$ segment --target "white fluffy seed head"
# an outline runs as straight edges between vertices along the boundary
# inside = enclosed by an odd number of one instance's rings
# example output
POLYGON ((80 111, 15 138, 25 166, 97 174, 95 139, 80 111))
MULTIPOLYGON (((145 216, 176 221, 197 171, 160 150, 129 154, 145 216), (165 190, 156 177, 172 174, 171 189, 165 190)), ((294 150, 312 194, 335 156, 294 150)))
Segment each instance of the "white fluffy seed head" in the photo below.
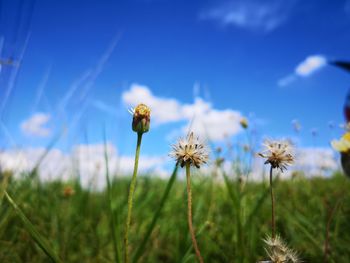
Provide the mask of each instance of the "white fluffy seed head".
POLYGON ((266 252, 271 262, 276 263, 297 263, 301 262, 296 252, 288 247, 284 241, 278 236, 274 238, 267 236, 264 240, 266 252))
POLYGON ((265 164, 269 164, 274 168, 279 168, 282 172, 287 169, 287 166, 291 165, 294 161, 293 150, 291 144, 287 141, 270 141, 268 140, 262 145, 266 148, 263 152, 259 153, 260 156, 266 159, 265 164))
POLYGON ((169 155, 174 158, 181 167, 184 167, 187 163, 198 168, 203 164, 207 163, 209 156, 209 152, 208 148, 205 143, 200 141, 198 136, 196 136, 191 132, 184 138, 179 139, 178 142, 172 145, 172 150, 169 155))

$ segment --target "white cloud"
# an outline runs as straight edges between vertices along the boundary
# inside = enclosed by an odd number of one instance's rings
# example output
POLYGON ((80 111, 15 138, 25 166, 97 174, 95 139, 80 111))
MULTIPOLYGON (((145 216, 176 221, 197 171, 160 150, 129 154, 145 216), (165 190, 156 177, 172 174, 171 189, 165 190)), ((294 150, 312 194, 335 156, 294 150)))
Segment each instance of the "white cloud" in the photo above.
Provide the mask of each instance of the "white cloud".
MULTIPOLYGON (((85 187, 91 187, 97 189, 102 189, 106 184, 106 170, 104 156, 104 144, 91 144, 89 145, 75 145, 70 152, 66 153, 58 149, 52 149, 43 160, 38 168, 40 178, 45 181, 58 180, 66 181, 75 178, 78 174, 82 185, 85 187)), ((318 176, 327 176, 333 171, 339 168, 333 152, 330 148, 301 148, 296 151, 296 163, 285 172, 280 174, 281 178, 285 179, 290 178, 293 171, 304 171, 307 177, 318 176)), ((45 148, 28 148, 23 150, 15 149, 7 150, 0 153, 0 166, 2 170, 8 170, 13 171, 16 177, 20 176, 22 173, 29 172, 36 166, 46 150, 45 148)), ((171 162, 168 156, 151 156, 141 155, 139 165, 139 175, 147 174, 164 178, 168 178, 171 173, 167 164, 171 162)), ((109 164, 109 169, 111 177, 125 175, 131 175, 134 163, 134 156, 119 155, 114 145, 107 142, 107 149, 109 164)), ((252 171, 249 176, 249 179, 259 181, 268 178, 268 166, 264 164, 264 160, 259 157, 254 157, 253 162, 252 171)), ((210 165, 201 168, 201 173, 209 175, 212 171, 213 167, 210 165)), ((232 173, 232 161, 227 160, 224 166, 227 173, 232 173)))
POLYGON ((182 120, 181 111, 181 107, 177 100, 173 99, 163 98, 154 96, 147 86, 136 84, 132 84, 129 90, 122 94, 122 98, 123 102, 130 106, 134 106, 140 103, 146 104, 151 108, 152 112, 152 121, 158 124, 182 120))
POLYGON ((313 55, 306 57, 306 59, 299 63, 296 67, 293 74, 288 75, 285 77, 279 80, 277 84, 281 87, 287 86, 296 80, 297 80, 297 77, 307 77, 313 74, 322 68, 327 65, 327 61, 325 57, 321 55, 313 55))
POLYGON ((308 172, 308 174, 312 176, 315 175, 322 175, 328 171, 333 171, 337 169, 338 165, 335 158, 334 153, 330 148, 311 147, 307 148, 302 148, 297 151, 297 156, 295 165, 297 169, 299 166, 301 170, 308 172))
POLYGON ((218 110, 214 109, 210 103, 206 102, 199 98, 197 98, 193 104, 187 104, 182 107, 182 111, 185 118, 189 120, 189 123, 183 127, 183 130, 186 134, 190 129, 198 134, 208 138, 209 139, 214 141, 218 141, 222 140, 227 136, 231 136, 237 134, 242 129, 239 122, 242 116, 239 112, 230 109, 222 110, 218 110))
MULTIPOLYGON (((68 180, 79 174, 81 182, 84 187, 91 186, 100 189, 105 186, 105 179, 106 171, 104 155, 104 144, 92 144, 88 145, 75 145, 70 152, 66 153, 58 149, 51 149, 40 164, 39 169, 40 178, 44 180, 68 180)), ((0 166, 2 170, 8 170, 13 171, 17 177, 22 173, 31 171, 36 166, 46 150, 45 148, 26 148, 28 149, 18 150, 14 149, 0 152, 0 166)), ((109 169, 111 176, 118 175, 129 175, 132 173, 134 164, 134 156, 127 156, 119 155, 114 145, 108 142, 107 149, 109 164, 109 169)), ((150 173, 150 174, 163 177, 169 174, 164 167, 167 156, 149 156, 141 155, 139 162, 139 174, 150 173)))
POLYGON ((40 137, 46 137, 50 135, 52 131, 48 128, 44 127, 50 120, 51 119, 51 115, 50 114, 42 113, 36 113, 29 118, 30 119, 25 120, 21 123, 20 127, 22 131, 25 135, 40 137))
POLYGON ((313 73, 326 65, 326 59, 324 56, 316 55, 312 55, 314 56, 309 56, 296 67, 295 72, 298 75, 304 77, 311 75, 313 73))
POLYGON ((203 12, 200 14, 200 18, 215 20, 224 25, 231 25, 240 28, 267 32, 275 29, 284 23, 287 19, 296 1, 292 0, 286 1, 270 0, 266 1, 252 0, 231 0, 229 1, 225 1, 219 5, 203 12))
POLYGON ((187 134, 189 128, 198 134, 206 137, 211 140, 217 141, 222 140, 227 136, 231 136, 239 133, 241 129, 239 122, 242 117, 241 112, 230 109, 220 110, 213 108, 212 104, 200 98, 196 98, 193 104, 183 104, 175 99, 158 97, 154 96, 148 87, 136 84, 132 84, 129 90, 125 91, 122 95, 123 102, 128 106, 134 106, 140 103, 146 103, 151 109, 151 114, 152 122, 159 124, 163 124, 173 122, 186 121, 188 124, 182 127, 182 131, 187 134))

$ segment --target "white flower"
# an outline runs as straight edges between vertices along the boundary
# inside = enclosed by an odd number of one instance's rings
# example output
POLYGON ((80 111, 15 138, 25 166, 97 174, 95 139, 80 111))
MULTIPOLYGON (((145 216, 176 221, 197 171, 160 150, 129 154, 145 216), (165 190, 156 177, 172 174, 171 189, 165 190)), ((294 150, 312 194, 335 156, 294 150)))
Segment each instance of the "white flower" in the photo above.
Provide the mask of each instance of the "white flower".
POLYGON ((267 159, 264 164, 271 164, 272 168, 279 168, 283 173, 283 170, 286 170, 288 165, 292 164, 294 161, 294 157, 292 151, 292 147, 288 141, 267 141, 262 145, 264 145, 266 149, 261 153, 259 153, 260 156, 267 159))
POLYGON ((296 263, 301 262, 296 252, 288 247, 282 239, 278 236, 274 238, 268 236, 267 238, 262 241, 264 241, 266 245, 265 249, 272 263, 296 263))
POLYGON ((176 144, 172 145, 172 150, 169 155, 174 158, 177 162, 179 164, 183 167, 188 163, 198 168, 203 164, 207 163, 209 156, 209 151, 207 147, 204 143, 199 140, 199 137, 194 136, 193 131, 187 135, 187 138, 181 138, 176 144))

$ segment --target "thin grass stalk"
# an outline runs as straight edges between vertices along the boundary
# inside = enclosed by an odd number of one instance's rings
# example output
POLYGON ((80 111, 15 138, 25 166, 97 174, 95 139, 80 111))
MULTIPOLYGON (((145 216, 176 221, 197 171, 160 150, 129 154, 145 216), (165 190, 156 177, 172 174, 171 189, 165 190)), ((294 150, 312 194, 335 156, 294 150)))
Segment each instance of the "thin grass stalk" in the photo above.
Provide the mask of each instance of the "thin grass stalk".
POLYGON ((137 143, 135 157, 133 174, 130 186, 128 200, 128 211, 126 223, 124 239, 124 243, 125 263, 128 263, 129 261, 128 242, 129 244, 129 231, 131 219, 133 203, 133 197, 135 189, 136 183, 137 174, 139 158, 140 151, 142 138, 142 133, 138 131, 137 136, 137 143))
POLYGON ((106 138, 104 141, 104 154, 106 170, 106 174, 107 190, 109 206, 110 218, 111 233, 113 242, 113 248, 115 260, 116 263, 120 262, 119 254, 117 237, 116 220, 115 215, 113 209, 113 204, 112 206, 113 200, 112 191, 109 174, 109 165, 107 149, 106 142, 106 138))
POLYGON ((6 190, 7 189, 8 181, 8 180, 11 175, 10 173, 5 171, 6 172, 1 172, 0 170, 0 205, 2 201, 6 190))
POLYGON ((262 206, 264 202, 268 197, 270 190, 271 189, 267 188, 263 190, 263 192, 257 200, 257 201, 254 206, 251 210, 250 214, 249 214, 244 227, 246 231, 251 228, 251 225, 254 219, 258 217, 258 213, 262 206))
POLYGON ((200 263, 202 263, 204 262, 199 249, 198 246, 196 239, 195 234, 193 227, 192 220, 192 196, 191 187, 190 168, 190 164, 188 161, 186 164, 186 173, 187 185, 188 205, 188 223, 189 229, 191 236, 193 247, 195 251, 197 258, 200 263))
POLYGON ((240 187, 239 183, 237 183, 238 203, 238 210, 236 211, 237 219, 237 239, 236 239, 238 251, 239 258, 239 262, 244 262, 244 254, 245 242, 243 232, 242 214, 243 210, 242 201, 243 201, 242 194, 242 190, 240 187))
POLYGON ((15 211, 16 213, 22 221, 26 229, 29 233, 36 243, 51 260, 55 263, 60 263, 62 262, 59 258, 55 252, 50 246, 45 238, 38 232, 34 226, 30 221, 25 215, 15 202, 6 191, 4 193, 6 198, 15 211))
POLYGON ((170 191, 172 188, 177 176, 178 165, 176 165, 168 182, 157 210, 154 215, 150 225, 149 226, 143 239, 140 246, 138 248, 133 259, 133 263, 136 263, 142 255, 145 249, 145 247, 149 239, 157 221, 163 208, 165 203, 168 198, 170 191))
POLYGON ((326 234, 324 246, 324 263, 325 263, 329 262, 329 258, 331 254, 330 241, 330 229, 332 220, 339 206, 341 200, 339 199, 334 207, 328 214, 327 224, 326 227, 326 234))
POLYGON ((270 188, 271 202, 271 206, 272 226, 272 239, 274 239, 276 234, 275 216, 275 201, 273 189, 273 167, 271 164, 270 171, 270 181, 269 179, 270 184, 270 188))
MULTIPOLYGON (((181 259, 181 260, 177 261, 180 263, 184 263, 187 262, 188 258, 189 258, 192 250, 193 244, 191 243, 188 247, 185 253, 181 259)), ((201 225, 197 233, 197 236, 201 236, 201 235, 206 228, 207 227, 207 223, 205 223, 201 225)))

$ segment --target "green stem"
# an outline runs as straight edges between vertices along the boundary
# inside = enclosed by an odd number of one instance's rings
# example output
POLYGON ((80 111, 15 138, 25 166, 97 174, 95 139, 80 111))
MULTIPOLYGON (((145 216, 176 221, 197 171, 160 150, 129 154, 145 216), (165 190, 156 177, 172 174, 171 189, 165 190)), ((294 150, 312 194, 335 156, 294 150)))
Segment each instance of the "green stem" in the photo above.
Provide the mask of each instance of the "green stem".
POLYGON ((272 239, 276 238, 275 237, 276 228, 275 221, 275 200, 273 190, 273 176, 272 178, 273 172, 273 168, 271 165, 270 170, 270 192, 271 198, 272 216, 272 239))
POLYGON ((138 165, 140 150, 142 138, 142 133, 138 133, 137 136, 137 142, 135 158, 134 165, 134 169, 132 178, 129 190, 128 201, 128 211, 125 230, 124 240, 125 260, 124 262, 127 263, 129 262, 128 243, 128 237, 131 219, 132 210, 133 202, 133 197, 135 189, 138 166, 138 165))
POLYGON ((112 236, 113 246, 115 261, 117 263, 121 262, 120 261, 120 260, 117 237, 117 220, 116 220, 114 211, 113 206, 112 186, 111 185, 109 170, 109 164, 107 148, 105 132, 104 135, 104 150, 105 166, 106 172, 107 192, 109 205, 110 219, 111 234, 112 236))
POLYGON ((146 233, 143 238, 141 244, 136 251, 135 255, 132 262, 135 263, 138 261, 145 249, 146 244, 149 239, 158 219, 165 204, 177 176, 178 165, 176 165, 170 178, 168 182, 157 210, 154 215, 151 223, 148 228, 146 233))
POLYGON ((29 233, 36 243, 51 260, 51 261, 55 263, 59 263, 62 262, 57 255, 43 235, 41 235, 30 221, 18 206, 15 202, 6 191, 4 193, 5 197, 21 220, 24 225, 25 228, 29 233))
POLYGON ((191 187, 190 168, 190 164, 188 161, 186 164, 186 173, 187 185, 188 205, 188 223, 189 229, 191 236, 192 242, 197 258, 200 263, 202 263, 204 262, 199 249, 198 246, 195 235, 192 223, 192 196, 191 187))

